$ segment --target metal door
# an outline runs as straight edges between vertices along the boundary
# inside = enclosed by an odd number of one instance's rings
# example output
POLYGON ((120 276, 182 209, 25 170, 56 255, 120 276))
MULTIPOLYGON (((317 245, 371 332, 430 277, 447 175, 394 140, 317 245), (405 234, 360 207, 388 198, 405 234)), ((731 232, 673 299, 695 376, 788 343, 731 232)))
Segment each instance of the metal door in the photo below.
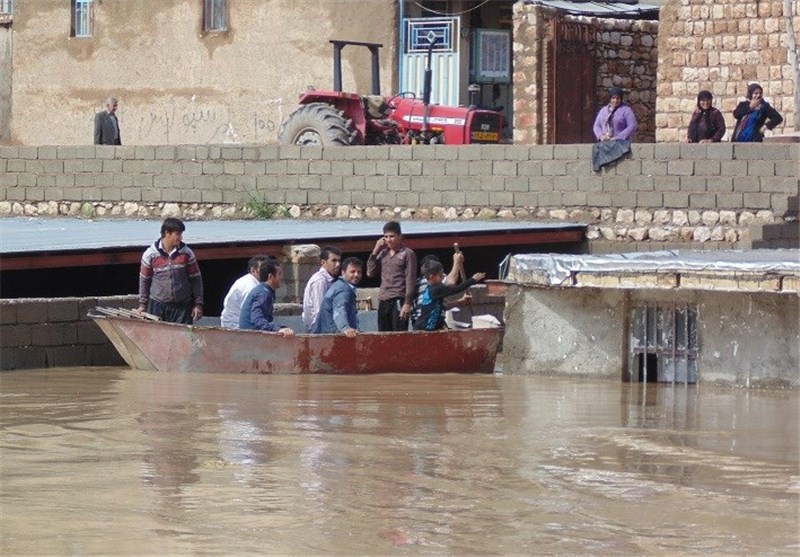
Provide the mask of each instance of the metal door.
POLYGON ((553 21, 553 28, 553 102, 549 103, 551 109, 550 120, 552 124, 554 143, 562 144, 583 143, 591 143, 595 140, 592 129, 596 108, 596 92, 594 58, 595 31, 591 26, 575 22, 553 21))
POLYGON ((427 54, 430 36, 436 37, 436 42, 432 52, 432 88, 431 103, 449 106, 459 106, 459 18, 409 18, 404 20, 405 49, 403 53, 400 80, 400 92, 411 92, 421 99, 423 93, 424 73, 427 63, 427 54))

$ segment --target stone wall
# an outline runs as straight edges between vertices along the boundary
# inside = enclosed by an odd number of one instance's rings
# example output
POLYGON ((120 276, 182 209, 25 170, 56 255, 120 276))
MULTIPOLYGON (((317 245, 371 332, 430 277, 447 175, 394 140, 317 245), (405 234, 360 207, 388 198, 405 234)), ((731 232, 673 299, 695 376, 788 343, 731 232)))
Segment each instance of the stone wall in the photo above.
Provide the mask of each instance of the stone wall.
POLYGON ((514 80, 515 86, 514 143, 531 144, 555 143, 552 127, 553 96, 552 69, 548 46, 553 41, 551 23, 558 19, 586 24, 595 29, 596 106, 592 116, 608 99, 607 89, 612 85, 619 86, 627 91, 626 100, 635 111, 639 125, 636 137, 638 141, 651 142, 655 140, 656 76, 658 22, 592 18, 572 16, 554 9, 518 2, 514 8, 514 80))
POLYGON ((589 240, 613 243, 615 251, 683 247, 750 247, 753 239, 778 247, 797 246, 798 178, 800 174, 800 144, 704 144, 634 144, 632 156, 598 173, 591 169, 591 145, 398 146, 334 148, 286 146, 183 146, 64 147, 0 146, 0 215, 75 216, 89 218, 160 218, 175 215, 190 219, 264 218, 435 219, 439 220, 512 219, 582 222, 589 224, 589 240))
POLYGON ((788 4, 795 4, 791 20, 795 45, 800 44, 800 9, 797 2, 789 3, 782 0, 668 0, 661 10, 658 52, 658 95, 656 124, 658 141, 681 141, 685 138, 691 115, 696 106, 696 94, 705 88, 715 95, 714 105, 725 115, 729 139, 734 123, 732 113, 737 103, 743 99, 748 83, 757 81, 763 86, 765 97, 784 116, 784 124, 770 133, 786 133, 796 129, 796 90, 799 78, 796 59, 791 60, 789 31, 790 15, 783 12, 788 4))
POLYGON ((114 296, 95 298, 0 299, 0 345, 2 349, 0 357, 0 370, 26 369, 69 366, 114 366, 125 365, 122 359, 102 332, 87 315, 88 311, 98 305, 132 309, 138 306, 138 296, 114 296))

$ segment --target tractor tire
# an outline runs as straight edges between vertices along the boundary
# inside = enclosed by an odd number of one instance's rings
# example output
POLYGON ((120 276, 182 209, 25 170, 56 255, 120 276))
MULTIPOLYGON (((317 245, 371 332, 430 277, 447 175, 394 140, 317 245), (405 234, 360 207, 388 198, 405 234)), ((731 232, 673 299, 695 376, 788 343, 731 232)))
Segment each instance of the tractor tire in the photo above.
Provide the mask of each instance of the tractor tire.
POLYGON ((341 111, 326 103, 317 102, 301 106, 292 113, 281 126, 279 140, 280 144, 297 145, 326 146, 350 146, 357 133, 352 128, 352 120, 345 119, 341 111))

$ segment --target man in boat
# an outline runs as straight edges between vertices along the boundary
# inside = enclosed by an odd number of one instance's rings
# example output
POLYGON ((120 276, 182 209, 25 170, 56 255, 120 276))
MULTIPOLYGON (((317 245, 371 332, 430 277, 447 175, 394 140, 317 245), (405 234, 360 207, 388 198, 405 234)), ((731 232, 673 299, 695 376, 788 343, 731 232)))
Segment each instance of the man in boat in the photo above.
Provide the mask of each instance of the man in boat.
POLYGON ((242 303, 249 292, 259 284, 259 269, 262 263, 270 258, 266 255, 257 255, 250 258, 248 262, 248 273, 238 278, 233 284, 224 299, 221 315, 221 323, 222 327, 233 329, 239 329, 239 321, 242 303))
POLYGON ((318 333, 343 333, 348 337, 353 338, 358 334, 357 297, 356 288, 361 279, 363 267, 362 261, 354 256, 344 260, 342 264, 342 275, 325 293, 316 323, 313 332, 318 333))
POLYGON ((274 259, 270 258, 259 267, 259 284, 249 292, 242 304, 239 323, 239 328, 245 330, 260 330, 277 332, 286 337, 294 335, 293 329, 276 324, 273 318, 273 312, 277 289, 281 283, 283 275, 281 266, 274 259))
POLYGON ((157 316, 164 321, 189 324, 202 318, 203 300, 203 285, 200 270, 194 253, 181 239, 186 226, 180 219, 170 217, 165 219, 161 226, 161 237, 145 250, 140 264, 139 297, 139 311, 144 311, 157 316))
MULTIPOLYGON (((416 295, 414 307, 411 320, 415 321, 420 317, 423 296, 425 291, 429 285, 428 280, 422 272, 423 266, 430 260, 440 262, 440 259, 435 254, 428 254, 421 259, 420 266, 420 273, 416 282, 416 295)), ((443 283, 450 285, 457 284, 459 278, 463 273, 464 254, 460 251, 456 251, 453 256, 453 266, 450 272, 444 276, 443 283)), ((473 297, 467 292, 459 299, 446 303, 446 309, 449 309, 461 306, 470 302, 473 297)))
POLYGON ((416 277, 417 261, 416 254, 410 249, 404 246, 400 224, 395 221, 389 221, 383 227, 383 235, 377 242, 367 261, 366 271, 367 277, 375 277, 380 272, 379 302, 377 319, 379 331, 407 331, 416 292, 416 277))
POLYGON ((327 246, 320 251, 320 269, 311 276, 304 290, 302 318, 307 332, 312 332, 318 316, 324 295, 340 274, 341 259, 342 253, 339 248, 327 246))
POLYGON ((475 273, 472 278, 457 285, 444 284, 444 270, 440 262, 433 260, 428 260, 422 268, 422 272, 429 284, 423 295, 420 316, 413 323, 413 329, 432 331, 441 329, 444 325, 445 298, 464 291, 485 278, 485 273, 475 273))

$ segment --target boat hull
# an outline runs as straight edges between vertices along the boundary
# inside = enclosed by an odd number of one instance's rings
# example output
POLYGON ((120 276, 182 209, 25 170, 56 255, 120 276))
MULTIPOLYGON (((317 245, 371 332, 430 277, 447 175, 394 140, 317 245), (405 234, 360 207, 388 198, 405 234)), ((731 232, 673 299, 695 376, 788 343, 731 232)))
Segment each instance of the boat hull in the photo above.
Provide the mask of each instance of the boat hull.
POLYGON ((217 327, 202 327, 123 317, 90 314, 126 362, 135 369, 170 372, 277 374, 360 374, 383 373, 490 373, 494 371, 496 356, 503 329, 476 329, 424 332, 362 333, 353 338, 342 335, 319 335, 299 334, 286 338, 276 333, 234 330, 217 327))

